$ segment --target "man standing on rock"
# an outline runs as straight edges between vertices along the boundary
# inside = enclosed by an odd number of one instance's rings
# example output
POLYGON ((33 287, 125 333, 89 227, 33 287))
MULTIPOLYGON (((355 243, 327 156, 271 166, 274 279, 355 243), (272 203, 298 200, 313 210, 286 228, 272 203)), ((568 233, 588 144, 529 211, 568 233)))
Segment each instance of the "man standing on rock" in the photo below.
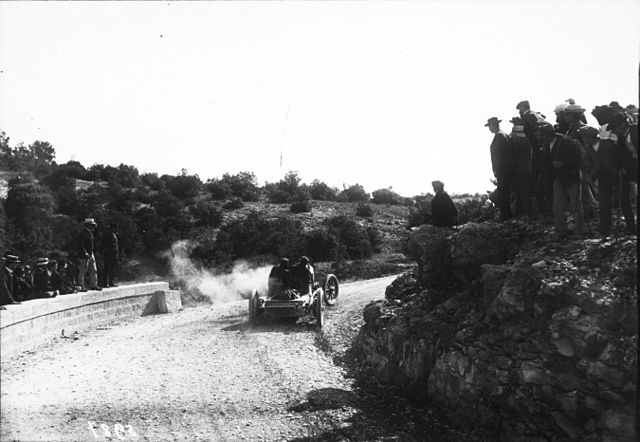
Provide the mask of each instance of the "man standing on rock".
POLYGON ((93 218, 86 218, 83 223, 84 227, 79 236, 78 248, 79 250, 79 277, 78 284, 85 290, 102 290, 98 285, 97 266, 95 256, 95 243, 94 232, 98 225, 93 218))
POLYGON ((505 220, 512 218, 512 214, 510 206, 510 197, 513 178, 513 156, 509 144, 509 136, 499 128, 500 121, 497 117, 490 117, 485 125, 488 127, 491 133, 495 134, 492 142, 490 146, 490 150, 493 173, 497 183, 497 205, 501 214, 501 219, 505 220))
POLYGON ((546 161, 546 168, 550 171, 553 178, 553 203, 552 207, 555 231, 555 240, 563 240, 568 234, 567 224, 564 211, 568 200, 576 227, 575 236, 581 238, 584 234, 584 223, 581 196, 580 173, 580 166, 582 159, 579 146, 577 142, 566 136, 554 132, 554 128, 547 122, 538 127, 536 134, 545 151, 546 161))

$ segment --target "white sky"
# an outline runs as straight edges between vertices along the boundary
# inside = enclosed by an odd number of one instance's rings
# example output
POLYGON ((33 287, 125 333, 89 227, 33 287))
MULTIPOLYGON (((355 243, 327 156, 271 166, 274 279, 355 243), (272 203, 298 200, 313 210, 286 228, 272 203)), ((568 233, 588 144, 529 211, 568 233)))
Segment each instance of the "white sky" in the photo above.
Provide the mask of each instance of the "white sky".
POLYGON ((484 125, 488 117, 499 116, 507 133, 518 101, 528 99, 533 107, 551 118, 554 106, 570 97, 587 109, 589 124, 597 124, 589 113, 594 106, 616 100, 625 105, 638 102, 639 33, 640 1, 531 1, 313 2, 140 2, 134 3, 0 2, 0 125, 14 144, 42 139, 53 143, 60 163, 75 159, 88 167, 94 163, 135 165, 141 172, 178 174, 183 167, 205 180, 228 172, 253 171, 261 182, 279 180, 287 170, 297 170, 305 183, 317 178, 337 187, 358 182, 369 191, 390 186, 401 194, 412 195, 430 191, 431 180, 444 180, 448 192, 482 192, 492 187, 489 146, 492 136, 484 125), (283 167, 278 167, 281 148, 284 152, 283 167))

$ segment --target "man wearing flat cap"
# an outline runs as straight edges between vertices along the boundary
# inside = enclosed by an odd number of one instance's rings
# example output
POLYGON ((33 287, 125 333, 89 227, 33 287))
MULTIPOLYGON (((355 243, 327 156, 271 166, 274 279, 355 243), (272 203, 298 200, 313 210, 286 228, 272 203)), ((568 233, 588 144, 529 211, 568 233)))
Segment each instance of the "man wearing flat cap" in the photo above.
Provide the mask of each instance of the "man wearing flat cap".
POLYGON ((499 128, 500 121, 497 117, 490 117, 485 125, 494 135, 490 148, 491 161, 494 176, 497 182, 497 205, 500 211, 501 219, 506 220, 512 218, 512 214, 510 204, 510 197, 513 180, 513 167, 514 157, 509 144, 509 136, 499 128))
POLYGON ((584 234, 584 227, 580 179, 580 164, 582 160, 580 149, 577 142, 564 135, 555 133, 553 127, 547 123, 539 126, 536 133, 540 144, 544 147, 546 168, 550 173, 553 181, 553 200, 552 209, 554 221, 555 233, 554 239, 561 240, 568 236, 568 230, 565 215, 565 208, 569 203, 574 220, 576 229, 575 236, 581 238, 584 234))
MULTIPOLYGON (((16 287, 14 275, 14 272, 20 262, 18 256, 8 252, 4 254, 2 266, 0 269, 0 306, 11 304, 21 304, 14 297, 16 287)), ((6 309, 3 306, 2 309, 6 309)))
POLYGON ((95 256, 95 243, 94 232, 98 225, 93 218, 85 218, 83 225, 84 226, 79 236, 78 244, 79 274, 78 284, 85 290, 102 290, 98 285, 97 266, 95 256))

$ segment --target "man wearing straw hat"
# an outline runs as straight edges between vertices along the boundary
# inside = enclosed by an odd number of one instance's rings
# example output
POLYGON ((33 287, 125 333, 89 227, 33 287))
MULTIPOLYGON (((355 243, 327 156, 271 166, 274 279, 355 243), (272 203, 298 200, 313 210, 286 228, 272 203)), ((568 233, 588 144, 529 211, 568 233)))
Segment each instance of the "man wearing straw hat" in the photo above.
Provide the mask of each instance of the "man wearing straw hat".
POLYGON ((78 245, 79 251, 78 255, 79 259, 79 279, 78 284, 85 290, 102 290, 98 285, 97 266, 95 256, 95 239, 93 233, 98 225, 93 218, 85 218, 83 223, 84 227, 79 236, 79 240, 78 245))

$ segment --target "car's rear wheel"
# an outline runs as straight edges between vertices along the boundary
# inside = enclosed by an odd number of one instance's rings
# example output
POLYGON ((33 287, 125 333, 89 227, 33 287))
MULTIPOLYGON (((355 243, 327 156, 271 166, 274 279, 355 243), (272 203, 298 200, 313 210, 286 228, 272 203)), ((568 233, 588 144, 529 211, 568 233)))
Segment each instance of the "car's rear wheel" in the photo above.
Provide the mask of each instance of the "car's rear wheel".
POLYGON ((325 317, 325 306, 322 300, 319 296, 317 296, 315 301, 314 302, 314 315, 316 319, 317 326, 321 328, 324 326, 326 318, 325 317))
POLYGON ((332 306, 336 303, 339 292, 339 283, 337 278, 334 274, 329 274, 326 279, 324 285, 324 302, 328 305, 332 306))
POLYGON ((249 300, 249 318, 251 323, 255 325, 259 324, 258 323, 258 315, 257 311, 258 297, 259 295, 257 291, 254 291, 251 296, 249 300))

